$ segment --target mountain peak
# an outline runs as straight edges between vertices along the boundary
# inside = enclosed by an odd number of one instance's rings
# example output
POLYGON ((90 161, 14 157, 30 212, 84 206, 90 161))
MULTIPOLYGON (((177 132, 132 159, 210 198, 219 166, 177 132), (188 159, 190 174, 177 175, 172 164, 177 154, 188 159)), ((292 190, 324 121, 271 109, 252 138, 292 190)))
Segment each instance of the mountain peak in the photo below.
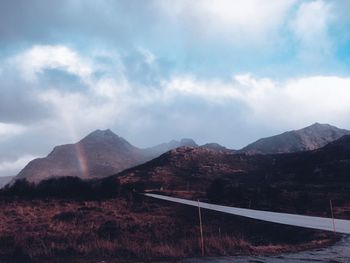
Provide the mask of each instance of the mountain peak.
POLYGON ((113 143, 113 144, 118 142, 124 144, 129 144, 128 142, 121 137, 116 134, 109 129, 103 130, 98 129, 85 136, 82 140, 81 138, 80 143, 84 143, 103 142, 108 142, 113 143))
POLYGON ((325 137, 332 135, 332 136, 338 134, 338 132, 341 136, 340 135, 339 139, 342 135, 349 134, 349 131, 344 129, 341 129, 335 126, 328 124, 322 124, 317 122, 313 124, 304 128, 294 131, 295 132, 301 135, 309 134, 309 136, 313 134, 325 137))
POLYGON ((87 135, 86 137, 109 137, 113 136, 114 138, 115 136, 119 137, 109 129, 103 130, 98 129, 94 131, 87 135))
POLYGON ((334 126, 327 124, 322 124, 317 122, 302 129, 285 132, 281 134, 277 135, 271 137, 263 138, 247 146, 239 151, 244 153, 253 154, 257 153, 266 154, 282 153, 312 150, 320 148, 331 142, 336 140, 345 135, 350 134, 350 131, 344 129, 340 129, 334 126))
POLYGON ((301 129, 301 130, 306 129, 315 128, 319 129, 322 128, 320 129, 334 128, 338 128, 329 124, 316 122, 311 125, 301 129))

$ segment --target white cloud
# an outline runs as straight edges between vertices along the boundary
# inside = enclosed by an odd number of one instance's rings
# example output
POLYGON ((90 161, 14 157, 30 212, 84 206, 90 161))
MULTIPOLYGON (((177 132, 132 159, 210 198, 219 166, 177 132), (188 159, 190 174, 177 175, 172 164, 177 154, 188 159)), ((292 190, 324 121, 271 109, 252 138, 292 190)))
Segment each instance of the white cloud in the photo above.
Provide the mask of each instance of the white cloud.
POLYGON ((71 49, 65 46, 61 45, 36 45, 22 53, 18 55, 10 61, 19 67, 23 75, 26 80, 32 81, 36 80, 37 74, 42 72, 45 69, 59 69, 67 71, 69 73, 79 76, 83 80, 88 81, 91 74, 93 70, 89 62, 81 57, 75 52, 71 49))
POLYGON ((294 19, 291 23, 292 28, 295 34, 299 40, 308 44, 312 44, 316 43, 320 41, 319 37, 324 38, 327 33, 327 29, 329 21, 331 18, 330 9, 330 5, 321 0, 303 3, 302 3, 298 9, 296 15, 294 19))
POLYGON ((320 0, 302 3, 297 10, 295 17, 290 20, 290 27, 296 39, 300 46, 299 52, 302 59, 309 61, 319 62, 321 60, 331 55, 332 42, 328 32, 329 27, 334 18, 332 12, 332 7, 331 3, 320 0))
POLYGON ((267 123, 274 126, 301 127, 303 125, 307 125, 316 121, 338 124, 341 126, 349 125, 348 117, 350 113, 350 78, 345 78, 333 76, 315 76, 296 78, 280 82, 267 78, 255 78, 250 75, 238 75, 233 78, 232 82, 226 83, 218 81, 201 81, 188 77, 174 77, 172 80, 165 84, 167 97, 176 96, 195 96, 211 103, 240 103, 245 109, 246 119, 259 123, 267 123))
MULTIPOLYGON (((129 118, 132 107, 139 107, 154 100, 157 95, 153 96, 150 91, 130 84, 125 72, 127 69, 121 64, 120 57, 114 53, 107 53, 100 50, 91 56, 83 56, 74 50, 61 45, 53 46, 35 46, 7 60, 7 65, 11 70, 23 74, 16 74, 18 80, 35 81, 35 83, 28 83, 27 87, 36 87, 29 94, 41 105, 45 105, 50 111, 49 118, 41 120, 40 123, 36 123, 37 129, 53 131, 62 139, 75 141, 95 129, 108 128, 129 118), (84 89, 67 89, 53 83, 47 86, 42 86, 41 79, 44 75, 40 75, 46 69, 58 69, 75 75, 82 81, 84 89), (105 59, 113 60, 106 63, 105 59)), ((4 124, 0 123, 0 136, 6 139, 25 130, 23 126, 4 124)), ((154 63, 156 57, 149 51, 140 47, 136 51, 141 53, 146 63, 154 63)))
POLYGON ((80 139, 79 134, 85 134, 97 128, 106 128, 112 123, 114 119, 118 117, 119 113, 118 110, 119 106, 113 99, 113 102, 99 98, 94 97, 93 93, 84 94, 77 92, 72 93, 59 91, 54 89, 51 89, 44 92, 40 95, 40 100, 50 105, 55 113, 54 119, 44 124, 47 125, 54 126, 52 128, 56 129, 64 133, 71 138, 69 140, 76 140, 80 139))
POLYGON ((246 43, 253 39, 259 42, 268 40, 265 38, 283 25, 287 18, 288 12, 298 0, 281 0, 277 1, 251 0, 234 1, 230 0, 203 0, 199 1, 185 0, 169 1, 163 0, 154 0, 160 9, 162 14, 175 23, 185 23, 187 28, 192 33, 198 32, 195 37, 201 37, 205 35, 211 36, 221 34, 227 39, 246 43))
POLYGON ((274 84, 268 87, 261 81, 252 79, 258 84, 253 90, 263 89, 262 96, 251 97, 252 92, 248 92, 245 97, 246 104, 253 110, 255 118, 262 122, 270 122, 271 124, 292 127, 301 127, 317 121, 336 124, 343 126, 349 123, 347 117, 350 112, 350 78, 345 78, 330 76, 313 76, 301 78, 291 79, 281 83, 270 81, 274 84))
POLYGON ((15 124, 3 123, 0 122, 0 140, 8 139, 9 137, 13 137, 17 135, 22 134, 26 130, 24 126, 15 124))
POLYGON ((199 80, 192 76, 178 76, 171 79, 171 80, 163 83, 164 87, 164 98, 169 99, 173 99, 178 95, 184 96, 201 97, 208 101, 212 101, 218 103, 222 103, 227 102, 227 100, 240 98, 241 93, 230 84, 222 82, 218 80, 204 81, 199 80))
MULTIPOLYGON (((188 97, 194 100, 201 100, 211 103, 227 104, 239 102, 243 107, 248 117, 260 122, 271 120, 283 123, 302 123, 318 121, 331 122, 346 122, 346 116, 350 111, 350 79, 333 76, 313 76, 289 79, 279 82, 269 78, 255 78, 250 75, 236 75, 230 83, 218 79, 202 80, 191 75, 184 76, 176 75, 169 80, 160 81, 160 87, 155 89, 136 87, 128 80, 122 68, 115 74, 108 74, 92 78, 86 84, 87 89, 83 92, 59 90, 52 87, 38 93, 40 101, 48 105, 55 110, 57 121, 77 127, 85 131, 93 127, 104 127, 113 122, 124 122, 129 121, 130 112, 154 103, 175 102, 178 97, 188 97)), ((68 72, 74 73, 83 79, 93 74, 95 69, 100 69, 98 62, 84 57, 64 46, 36 46, 15 57, 27 57, 32 66, 32 70, 26 62, 19 65, 24 66, 34 74, 46 67, 58 67, 68 72)), ((23 127, 3 124, 0 128, 0 134, 23 132, 23 127)), ((156 56, 144 49, 139 49, 144 55, 146 60, 152 64, 156 56)), ((314 8, 321 8, 319 1, 307 3, 314 8)))
MULTIPOLYGON (((50 124, 63 130, 66 128, 78 134, 84 134, 93 129, 118 125, 131 127, 132 118, 141 113, 143 109, 157 105, 168 104, 176 104, 179 98, 187 98, 191 101, 205 103, 222 105, 239 104, 242 110, 240 118, 248 120, 253 123, 268 123, 275 126, 286 127, 301 127, 317 121, 322 122, 327 122, 343 126, 349 123, 347 117, 350 113, 350 78, 331 76, 313 76, 288 79, 280 82, 270 78, 256 78, 249 74, 233 76, 232 81, 223 81, 219 79, 201 79, 192 75, 174 75, 171 79, 160 81, 160 86, 155 89, 147 87, 135 87, 128 79, 123 69, 114 74, 107 74, 94 78, 90 78, 90 82, 86 84, 88 88, 84 92, 59 90, 52 88, 46 89, 39 94, 40 101, 50 106, 56 113, 50 124)), ((89 68, 89 74, 94 74, 94 69, 99 68, 98 62, 91 61, 86 64, 81 64, 82 68, 89 68)), ((63 48, 80 59, 74 60, 83 63, 89 60, 68 49, 63 48)), ((58 59, 49 61, 52 65, 63 64, 58 59)), ((74 67, 67 66, 62 70, 73 71, 74 67)), ((47 63, 38 63, 43 66, 47 63)), ((78 65, 75 62, 70 65, 78 65)), ((81 78, 86 77, 82 73, 81 78)), ((79 135, 73 138, 78 139, 79 135)))
MULTIPOLYGON (((27 137, 48 134, 47 151, 53 146, 52 140, 57 144, 77 141, 83 136, 95 129, 111 128, 128 139, 130 134, 144 145, 150 146, 150 140, 155 143, 160 143, 159 138, 173 139, 165 136, 186 136, 189 131, 194 138, 201 135, 204 143, 208 136, 213 140, 219 132, 207 127, 212 123, 227 128, 225 142, 230 145, 231 140, 240 144, 253 140, 243 131, 236 131, 237 138, 232 138, 231 131, 245 128, 241 125, 258 128, 254 136, 260 136, 259 130, 262 126, 281 131, 288 129, 302 127, 314 122, 326 122, 346 128, 350 126, 348 118, 350 114, 350 78, 333 76, 312 76, 293 78, 280 81, 270 78, 260 78, 247 74, 234 76, 231 81, 203 78, 192 75, 183 75, 175 74, 169 79, 159 79, 158 87, 151 87, 133 82, 125 72, 127 68, 120 64, 120 58, 116 57, 116 67, 108 68, 108 64, 100 65, 100 60, 93 57, 85 57, 77 52, 68 48, 63 48, 77 58, 74 63, 62 62, 59 58, 39 60, 38 67, 32 71, 37 81, 35 85, 40 87, 41 75, 35 72, 46 67, 60 67, 63 71, 74 72, 82 80, 88 76, 89 81, 84 83, 86 89, 61 89, 54 86, 39 88, 30 94, 36 97, 37 101, 50 108, 50 118, 43 120, 31 127, 0 123, 0 138, 8 138, 15 135, 22 135, 22 142, 26 143, 27 137), (90 69, 81 75, 77 65, 90 69), (103 74, 94 74, 103 68, 103 74), (239 140, 246 135, 245 142, 239 140), (148 131, 148 135, 139 137, 148 131)), ((0 168, 0 174, 8 174, 7 170, 12 164, 6 161, 0 168)), ((28 153, 28 149, 24 149, 20 154, 11 156, 22 156, 28 153)), ((47 152, 36 152, 31 155, 41 154, 45 155, 47 152)), ((29 54, 32 48, 21 54, 29 54)))

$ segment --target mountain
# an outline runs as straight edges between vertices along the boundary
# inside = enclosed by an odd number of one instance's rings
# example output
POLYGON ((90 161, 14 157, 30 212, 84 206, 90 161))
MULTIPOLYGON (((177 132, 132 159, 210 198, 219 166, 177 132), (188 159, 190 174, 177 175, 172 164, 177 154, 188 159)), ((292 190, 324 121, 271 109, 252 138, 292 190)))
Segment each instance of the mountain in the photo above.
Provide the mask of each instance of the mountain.
POLYGON ((346 135, 316 150, 279 154, 249 155, 200 147, 195 148, 187 147, 182 147, 174 149, 150 161, 135 167, 126 170, 114 176, 119 178, 122 183, 130 183, 141 182, 150 187, 182 190, 188 183, 196 185, 197 189, 203 189, 210 182, 218 178, 228 178, 235 183, 253 182, 260 183, 284 181, 292 180, 297 181, 310 181, 312 184, 320 181, 331 181, 336 182, 342 180, 350 181, 350 176, 347 175, 350 168, 350 135, 346 135))
MULTIPOLYGON (((254 158, 253 156, 234 154, 224 151, 220 151, 201 147, 194 148, 190 147, 180 147, 167 152, 157 158, 136 167, 131 168, 114 176, 118 177, 122 184, 141 183, 152 189, 158 189, 163 188, 167 189, 186 190, 189 186, 197 190, 204 191, 210 182, 216 178, 227 176, 236 176, 240 177, 248 171, 252 171, 256 169, 256 165, 251 165, 248 160, 254 158)), ((257 156, 260 158, 264 156, 257 156)))
MULTIPOLYGON (((315 150, 281 154, 250 155, 225 152, 198 147, 194 148, 183 147, 172 150, 148 162, 124 171, 109 178, 115 178, 127 189, 138 189, 142 188, 148 191, 160 191, 166 194, 195 199, 206 193, 208 198, 214 202, 219 201, 227 204, 246 207, 252 203, 256 209, 293 212, 298 213, 308 211, 328 216, 329 200, 333 200, 338 207, 347 207, 346 213, 350 214, 350 178, 349 174, 350 168, 350 135, 346 135, 335 141, 330 143, 323 147, 315 150)), ((338 210, 343 213, 346 210, 338 210)))
POLYGON ((187 145, 196 146, 195 141, 188 139, 184 139, 179 142, 175 141, 166 144, 162 144, 152 148, 142 149, 135 147, 123 138, 118 136, 109 130, 97 130, 91 133, 77 143, 58 146, 54 148, 52 152, 45 158, 39 158, 32 161, 25 167, 20 172, 15 179, 19 179, 24 178, 32 182, 37 182, 51 177, 72 176, 76 176, 85 179, 99 178, 114 174, 126 169, 150 160, 169 150, 180 146, 187 145))
MULTIPOLYGON (((245 157, 241 153, 250 155, 261 154, 290 153, 318 149, 330 142, 337 140, 342 136, 350 133, 350 131, 340 129, 330 125, 316 123, 308 127, 259 140, 238 151, 230 150, 218 144, 212 143, 199 146, 191 139, 175 140, 152 147, 142 149, 134 146, 109 130, 96 130, 75 144, 70 144, 58 146, 46 157, 33 160, 19 173, 15 179, 25 178, 29 181, 36 182, 50 177, 75 176, 86 179, 100 178, 115 174, 153 159, 173 149, 179 150, 169 152, 170 156, 181 156, 190 159, 184 172, 192 170, 194 175, 199 171, 204 174, 211 174, 216 177, 215 172, 219 175, 223 173, 235 173, 236 169, 240 170, 242 162, 250 162, 249 170, 255 167, 260 169, 261 157, 252 159, 245 157), (258 165, 254 164, 256 160, 260 160, 258 165), (190 151, 195 155, 188 155, 190 151), (223 159, 218 157, 222 155, 223 159), (204 160, 209 163, 202 162, 204 160)), ((179 158, 179 164, 183 159, 179 158)))
POLYGON ((67 176, 75 176, 87 179, 106 176, 115 173, 119 172, 134 165, 139 164, 147 160, 140 150, 109 130, 96 130, 75 144, 71 144, 56 146, 50 154, 44 158, 39 158, 32 161, 17 175, 16 179, 25 178, 29 181, 36 182, 50 177, 67 176))
POLYGON ((252 154, 263 154, 286 153, 302 151, 314 150, 322 147, 331 142, 336 140, 345 135, 350 134, 350 131, 326 124, 316 123, 312 125, 302 129, 285 132, 281 134, 270 137, 260 139, 238 151, 241 153, 252 154))

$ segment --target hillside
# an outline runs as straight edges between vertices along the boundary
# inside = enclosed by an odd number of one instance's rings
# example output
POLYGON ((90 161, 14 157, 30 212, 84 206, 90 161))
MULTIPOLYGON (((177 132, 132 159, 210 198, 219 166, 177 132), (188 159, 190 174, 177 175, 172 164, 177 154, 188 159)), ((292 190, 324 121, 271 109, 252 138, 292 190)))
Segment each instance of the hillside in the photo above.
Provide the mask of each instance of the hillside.
POLYGON ((234 154, 201 148, 193 148, 183 147, 170 151, 151 161, 136 167, 127 170, 114 176, 120 180, 121 184, 132 184, 141 183, 145 188, 160 191, 173 192, 181 197, 183 192, 192 192, 192 196, 197 198, 200 193, 208 193, 208 189, 212 189, 211 197, 215 196, 212 201, 219 201, 234 205, 246 206, 252 201, 257 208, 264 209, 282 210, 291 212, 295 212, 299 209, 304 209, 306 204, 310 206, 307 210, 322 213, 327 212, 329 199, 333 199, 338 205, 346 205, 350 197, 350 177, 347 173, 350 169, 350 135, 341 138, 317 150, 293 153, 268 155, 256 155, 234 154))
MULTIPOLYGON (((196 148, 188 147, 181 147, 172 150, 144 164, 127 170, 116 176, 121 180, 121 183, 128 183, 141 182, 151 188, 156 188, 184 190, 189 188, 197 190, 205 190, 209 183, 216 178, 231 175, 237 178, 247 173, 260 169, 256 164, 250 163, 249 159, 256 158, 242 155, 231 154, 224 151, 219 151, 200 147, 196 148)), ((260 159, 265 158, 259 156, 260 159)))

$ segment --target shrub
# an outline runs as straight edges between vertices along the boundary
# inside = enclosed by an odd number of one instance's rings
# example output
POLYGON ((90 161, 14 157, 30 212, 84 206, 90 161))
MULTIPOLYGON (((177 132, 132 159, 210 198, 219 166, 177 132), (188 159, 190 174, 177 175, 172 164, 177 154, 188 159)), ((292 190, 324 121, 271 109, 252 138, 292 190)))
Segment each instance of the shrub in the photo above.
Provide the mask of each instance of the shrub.
POLYGON ((224 199, 225 195, 225 181, 221 179, 218 179, 214 180, 207 190, 207 198, 212 202, 220 202, 224 199))
POLYGON ((36 186, 36 194, 40 197, 52 197, 65 198, 84 199, 88 197, 92 193, 91 188, 87 182, 77 177, 63 177, 59 178, 54 178, 42 181, 36 186))
POLYGON ((34 195, 35 190, 35 186, 33 183, 29 183, 26 179, 18 179, 20 180, 16 180, 12 185, 8 185, 3 189, 1 191, 2 195, 5 196, 13 196, 22 197, 27 196, 29 197, 34 195))
POLYGON ((114 220, 109 220, 111 221, 107 221, 104 223, 99 227, 97 232, 99 236, 100 237, 104 239, 111 240, 113 240, 117 238, 120 232, 120 228, 116 221, 114 220))
POLYGON ((65 198, 79 200, 83 200, 87 199, 90 200, 111 198, 118 197, 120 185, 118 180, 114 178, 109 178, 98 180, 85 181, 77 177, 60 177, 58 178, 52 178, 42 181, 36 185, 23 179, 15 181, 13 185, 6 187, 0 191, 0 196, 7 197, 36 198, 65 198))

